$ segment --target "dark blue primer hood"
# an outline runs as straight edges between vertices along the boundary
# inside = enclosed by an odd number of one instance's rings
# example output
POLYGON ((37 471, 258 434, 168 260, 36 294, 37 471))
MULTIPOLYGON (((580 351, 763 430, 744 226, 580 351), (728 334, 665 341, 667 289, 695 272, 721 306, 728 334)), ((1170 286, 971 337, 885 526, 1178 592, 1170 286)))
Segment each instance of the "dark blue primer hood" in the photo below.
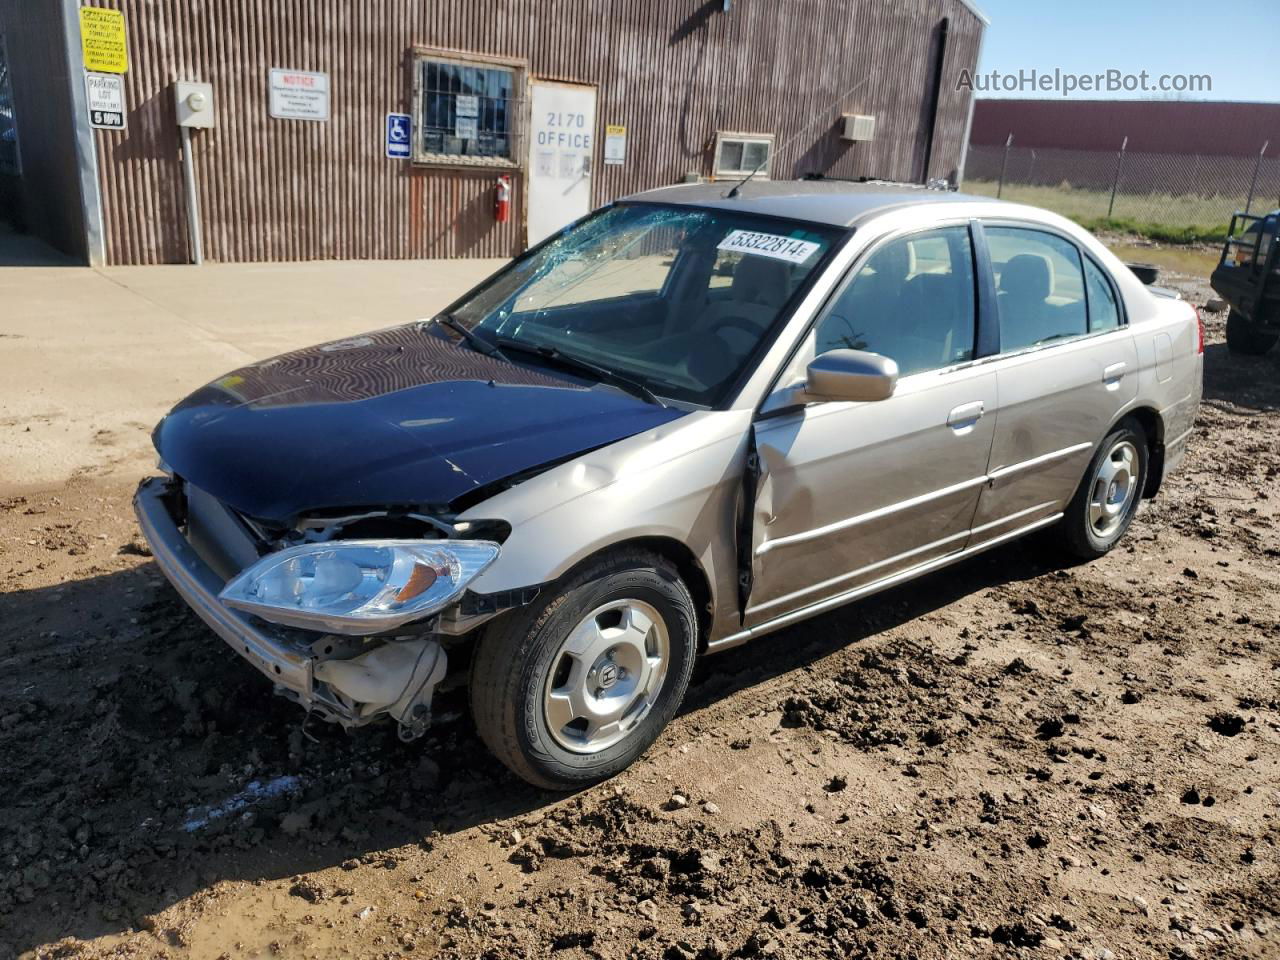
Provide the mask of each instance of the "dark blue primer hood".
POLYGON ((289 353, 236 371, 205 386, 177 405, 155 430, 154 441, 160 456, 176 474, 250 517, 282 524, 292 523, 300 514, 331 508, 444 505, 485 485, 628 437, 678 418, 682 411, 651 404, 611 387, 587 384, 543 368, 519 366, 481 354, 432 330, 414 324, 289 353))

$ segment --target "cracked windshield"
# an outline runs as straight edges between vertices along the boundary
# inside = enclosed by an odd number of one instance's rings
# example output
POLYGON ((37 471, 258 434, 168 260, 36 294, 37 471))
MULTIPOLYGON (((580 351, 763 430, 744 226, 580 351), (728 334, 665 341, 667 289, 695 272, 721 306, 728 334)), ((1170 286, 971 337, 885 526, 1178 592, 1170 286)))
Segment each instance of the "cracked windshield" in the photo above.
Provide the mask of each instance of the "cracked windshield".
POLYGON ((616 206, 572 229, 506 271, 452 315, 454 319, 506 353, 538 351, 549 360, 582 361, 661 397, 704 406, 717 403, 841 234, 841 230, 727 212, 638 205, 616 206))

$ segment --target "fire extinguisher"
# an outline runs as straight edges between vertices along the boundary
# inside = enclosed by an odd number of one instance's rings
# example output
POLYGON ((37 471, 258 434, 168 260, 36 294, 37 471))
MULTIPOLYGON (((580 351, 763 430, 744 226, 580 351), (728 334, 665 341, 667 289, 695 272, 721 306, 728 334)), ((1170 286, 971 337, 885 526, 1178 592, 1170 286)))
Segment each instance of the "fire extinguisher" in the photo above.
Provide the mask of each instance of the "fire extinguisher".
POLYGON ((510 219, 511 194, 511 175, 500 175, 497 179, 494 214, 496 222, 505 223, 510 219))

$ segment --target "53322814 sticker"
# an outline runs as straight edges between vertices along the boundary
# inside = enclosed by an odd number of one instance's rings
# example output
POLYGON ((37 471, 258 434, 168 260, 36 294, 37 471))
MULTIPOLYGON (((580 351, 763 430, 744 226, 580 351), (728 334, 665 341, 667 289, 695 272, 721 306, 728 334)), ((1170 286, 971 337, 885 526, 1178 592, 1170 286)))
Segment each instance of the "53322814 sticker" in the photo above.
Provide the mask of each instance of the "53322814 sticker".
POLYGON ((821 244, 813 242, 780 235, 744 230, 733 230, 716 246, 719 250, 774 258, 796 264, 805 263, 819 248, 821 244))

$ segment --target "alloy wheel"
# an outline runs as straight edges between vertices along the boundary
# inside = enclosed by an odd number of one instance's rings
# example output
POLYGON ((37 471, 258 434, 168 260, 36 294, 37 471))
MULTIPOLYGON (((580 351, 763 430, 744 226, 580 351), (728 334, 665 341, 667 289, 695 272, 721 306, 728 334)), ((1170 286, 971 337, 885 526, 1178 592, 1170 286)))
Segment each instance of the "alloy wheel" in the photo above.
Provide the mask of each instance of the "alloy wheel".
POLYGON ((662 690, 670 657, 670 640, 665 620, 652 605, 635 599, 620 599, 598 606, 570 631, 553 657, 544 684, 543 707, 547 728, 558 745, 575 753, 597 753, 619 743, 648 715, 662 690))
POLYGON ((1136 497, 1139 474, 1139 454, 1135 445, 1129 440, 1122 440, 1115 444, 1100 461, 1091 486, 1088 509, 1088 518, 1094 536, 1103 540, 1111 537, 1124 522, 1136 497))

